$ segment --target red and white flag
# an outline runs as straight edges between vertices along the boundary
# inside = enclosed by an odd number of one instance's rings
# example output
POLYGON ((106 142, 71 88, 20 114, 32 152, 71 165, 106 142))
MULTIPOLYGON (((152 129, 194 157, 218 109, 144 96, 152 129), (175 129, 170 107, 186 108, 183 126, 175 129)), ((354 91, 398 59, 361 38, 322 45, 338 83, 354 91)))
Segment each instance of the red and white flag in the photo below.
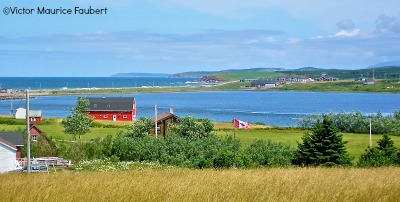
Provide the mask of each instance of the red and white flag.
POLYGON ((250 123, 246 122, 236 119, 234 119, 234 122, 235 128, 239 128, 250 129, 250 123))

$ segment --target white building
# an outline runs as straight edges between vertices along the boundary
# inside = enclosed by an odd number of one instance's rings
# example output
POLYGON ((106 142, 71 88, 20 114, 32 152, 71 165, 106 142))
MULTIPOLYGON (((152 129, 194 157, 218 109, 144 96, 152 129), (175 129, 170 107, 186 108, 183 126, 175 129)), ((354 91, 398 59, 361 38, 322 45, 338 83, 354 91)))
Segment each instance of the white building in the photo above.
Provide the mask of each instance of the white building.
POLYGON ((8 172, 16 170, 16 156, 17 148, 13 145, 15 144, 10 143, 7 141, 1 138, 0 139, 0 173, 8 172))
MULTIPOLYGON (((17 119, 26 119, 26 109, 24 108, 18 108, 15 113, 14 118, 17 119)), ((29 110, 29 117, 42 117, 42 111, 40 110, 29 110)))

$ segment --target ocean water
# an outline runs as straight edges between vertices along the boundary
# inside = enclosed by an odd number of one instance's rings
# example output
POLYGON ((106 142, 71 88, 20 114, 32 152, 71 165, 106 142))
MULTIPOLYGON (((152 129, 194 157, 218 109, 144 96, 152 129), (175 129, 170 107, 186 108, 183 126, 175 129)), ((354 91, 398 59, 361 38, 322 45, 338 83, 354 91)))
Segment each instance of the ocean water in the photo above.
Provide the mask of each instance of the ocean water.
MULTIPOLYGON (((209 118, 214 121, 230 122, 235 118, 245 121, 252 122, 260 122, 267 125, 284 126, 297 126, 297 119, 305 116, 309 114, 321 113, 338 112, 342 110, 346 112, 361 112, 365 114, 373 114, 379 112, 386 114, 391 114, 396 111, 400 110, 400 94, 351 93, 290 92, 237 91, 220 91, 218 92, 195 92, 173 93, 154 93, 110 95, 84 95, 88 97, 135 97, 137 104, 137 111, 138 117, 154 117, 154 105, 158 105, 158 113, 169 112, 169 108, 174 108, 175 114, 179 116, 194 116, 198 118, 209 118)), ((63 118, 70 114, 70 108, 75 105, 79 95, 72 96, 60 96, 38 97, 30 100, 30 108, 33 110, 42 110, 44 117, 56 117, 63 118)), ((11 101, 14 108, 25 107, 25 100, 2 100, 0 103, 0 114, 10 114, 11 101)))
POLYGON ((185 86, 189 85, 193 86, 202 85, 206 84, 196 82, 197 78, 177 78, 155 77, 0 77, 0 87, 18 90, 27 89, 35 90, 50 89, 50 90, 57 89, 63 89, 67 88, 71 89, 82 88, 121 88, 138 87, 161 86, 185 86))

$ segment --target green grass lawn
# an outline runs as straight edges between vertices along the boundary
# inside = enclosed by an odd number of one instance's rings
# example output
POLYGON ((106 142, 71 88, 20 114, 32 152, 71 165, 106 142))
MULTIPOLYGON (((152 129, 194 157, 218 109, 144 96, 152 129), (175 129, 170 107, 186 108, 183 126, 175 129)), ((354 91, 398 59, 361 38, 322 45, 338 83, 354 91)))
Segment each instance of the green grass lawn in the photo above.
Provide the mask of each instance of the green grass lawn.
MULTIPOLYGON (((73 139, 71 135, 70 134, 66 134, 63 132, 64 128, 61 124, 61 119, 49 119, 52 120, 50 124, 42 124, 38 125, 38 128, 44 132, 48 137, 52 137, 54 139, 68 140, 72 140, 73 139)), ((122 128, 91 128, 91 132, 82 136, 81 138, 83 141, 92 139, 93 138, 101 137, 105 137, 108 135, 117 135, 119 132, 125 130, 122 128)), ((27 130, 25 125, 12 125, 0 124, 0 131, 10 132, 11 131, 23 131, 27 130)))
MULTIPOLYGON (((297 147, 297 142, 301 142, 303 134, 307 132, 307 131, 292 129, 283 130, 279 129, 257 129, 253 130, 236 130, 236 135, 237 139, 241 141, 245 146, 257 139, 269 139, 273 141, 287 143, 294 147, 297 147)), ((355 157, 355 160, 359 158, 362 153, 364 153, 365 149, 369 146, 369 134, 361 134, 343 133, 339 133, 343 135, 343 140, 349 142, 345 145, 350 156, 355 157)), ((223 130, 217 131, 217 134, 222 137, 229 135, 233 135, 233 129, 229 130, 223 130)), ((389 136, 394 142, 397 147, 400 147, 400 136, 389 136)), ((377 142, 383 135, 372 135, 373 142, 373 146, 377 146, 377 142)))
MULTIPOLYGON (((270 140, 289 144, 294 147, 297 147, 297 142, 301 142, 301 139, 304 133, 309 132, 304 130, 289 128, 271 128, 266 126, 254 124, 251 130, 245 130, 241 129, 236 130, 236 136, 238 140, 240 140, 243 145, 250 145, 254 140, 259 139, 270 140)), ((342 133, 345 141, 349 141, 346 145, 349 154, 357 160, 369 145, 369 134, 360 134, 342 133)), ((38 126, 45 134, 54 139, 73 140, 72 136, 63 132, 63 128, 60 119, 52 119, 51 124, 43 124, 38 126)), ((118 134, 124 131, 124 128, 92 128, 90 133, 86 134, 81 137, 83 141, 92 139, 93 138, 104 137, 108 135, 116 136, 118 134)), ((233 135, 233 123, 215 123, 215 131, 221 138, 229 135, 233 135)), ((25 131, 25 125, 12 125, 0 124, 0 131, 25 131)), ((400 147, 400 136, 391 136, 392 139, 397 147, 400 147)), ((377 142, 383 135, 373 135, 373 146, 377 146, 377 142)), ((117 123, 117 125, 122 125, 127 123, 117 123)), ((106 123, 102 122, 102 124, 112 124, 110 123, 106 123)))

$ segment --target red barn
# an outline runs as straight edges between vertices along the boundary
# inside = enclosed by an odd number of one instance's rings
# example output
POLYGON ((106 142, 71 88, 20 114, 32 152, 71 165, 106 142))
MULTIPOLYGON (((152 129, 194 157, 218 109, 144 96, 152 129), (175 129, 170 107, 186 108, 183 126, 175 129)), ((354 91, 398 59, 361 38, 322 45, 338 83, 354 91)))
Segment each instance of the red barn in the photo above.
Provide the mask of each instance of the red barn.
POLYGON ((123 121, 132 121, 136 119, 136 102, 134 98, 87 98, 90 104, 89 107, 89 116, 92 116, 96 120, 102 120, 123 121))

